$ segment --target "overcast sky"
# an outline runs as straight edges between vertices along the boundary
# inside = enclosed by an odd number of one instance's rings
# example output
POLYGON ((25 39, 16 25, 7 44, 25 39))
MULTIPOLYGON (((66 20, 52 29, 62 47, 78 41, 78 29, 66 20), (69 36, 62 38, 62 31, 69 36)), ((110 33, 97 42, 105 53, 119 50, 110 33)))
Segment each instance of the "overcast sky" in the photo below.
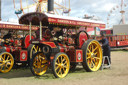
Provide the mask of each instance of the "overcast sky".
MULTIPOLYGON (((81 18, 86 14, 90 16, 94 16, 92 15, 99 17, 103 22, 107 23, 107 19, 108 15, 110 12, 110 11, 112 8, 118 6, 116 5, 120 5, 121 1, 122 0, 70 0, 71 6, 71 11, 70 16, 75 17, 79 17, 81 18)), ((18 19, 14 12, 15 12, 13 1, 13 0, 1 0, 2 2, 2 21, 18 21, 18 19)), ((119 9, 117 9, 113 11, 113 14, 112 12, 110 18, 109 16, 110 20, 109 23, 119 23, 119 22, 121 19, 119 11, 119 9)), ((14 0, 17 1, 16 3, 17 4, 15 5, 20 7, 20 3, 19 5, 20 0, 14 0)), ((126 12, 126 20, 128 20, 128 12, 126 12)), ((128 10, 128 6, 127 6, 123 8, 126 10, 128 10)), ((124 0, 127 5, 128 5, 128 0, 124 0)), ((32 0, 28 0, 30 3, 34 1, 32 0)), ((26 4, 26 2, 23 2, 23 4, 26 4)))

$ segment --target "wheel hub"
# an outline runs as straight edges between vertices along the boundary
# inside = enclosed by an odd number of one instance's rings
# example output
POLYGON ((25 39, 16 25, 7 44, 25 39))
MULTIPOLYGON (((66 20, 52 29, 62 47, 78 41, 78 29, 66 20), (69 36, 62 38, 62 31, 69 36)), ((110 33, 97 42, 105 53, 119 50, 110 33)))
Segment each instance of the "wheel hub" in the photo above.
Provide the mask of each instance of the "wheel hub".
POLYGON ((38 68, 40 68, 41 64, 39 61, 37 64, 38 68))
POLYGON ((64 64, 59 64, 58 66, 61 68, 65 67, 64 66, 64 64))
POLYGON ((3 61, 3 64, 7 63, 5 62, 7 61, 3 61))
POLYGON ((91 53, 91 57, 95 57, 94 53, 91 53))

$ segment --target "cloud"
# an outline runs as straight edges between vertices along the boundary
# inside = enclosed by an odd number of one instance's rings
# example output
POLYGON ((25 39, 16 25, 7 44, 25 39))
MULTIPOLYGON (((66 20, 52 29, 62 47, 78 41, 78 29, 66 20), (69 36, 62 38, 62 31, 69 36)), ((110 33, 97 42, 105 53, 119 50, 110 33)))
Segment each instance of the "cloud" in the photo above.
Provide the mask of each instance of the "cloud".
MULTIPOLYGON (((98 17, 100 17, 101 20, 107 23, 107 18, 109 13, 111 9, 117 5, 120 5, 121 1, 122 0, 99 0, 101 1, 97 0, 70 0, 71 6, 71 11, 70 16, 74 17, 78 17, 82 18, 85 14, 92 15, 90 16, 94 15, 98 17)), ((11 17, 11 20, 15 20, 17 21, 18 19, 14 12, 15 12, 13 1, 14 0, 2 0, 2 20, 4 21, 8 21, 11 17)), ((115 12, 116 15, 117 13, 116 18, 115 16, 111 17, 109 18, 111 18, 111 22, 110 22, 111 24, 119 22, 120 17, 119 17, 118 13, 120 14, 119 11, 117 12, 118 11, 114 11, 113 16, 115 12)), ((15 5, 18 10, 20 7, 20 0, 15 0, 15 5)), ((28 4, 26 2, 27 0, 21 0, 24 2, 22 3, 24 7, 25 6, 28 4)), ((32 0, 28 0, 28 3, 29 4, 31 4, 35 2, 32 0)), ((34 11, 35 9, 36 8, 32 8, 31 10, 30 8, 30 11, 34 11)), ((126 22, 128 23, 128 18, 126 15, 126 22)), ((128 0, 125 0, 125 3, 128 3, 128 0)), ((127 16, 128 15, 128 11, 127 10, 126 14, 127 16)), ((125 8, 126 11, 128 8, 128 6, 126 10, 125 8)))

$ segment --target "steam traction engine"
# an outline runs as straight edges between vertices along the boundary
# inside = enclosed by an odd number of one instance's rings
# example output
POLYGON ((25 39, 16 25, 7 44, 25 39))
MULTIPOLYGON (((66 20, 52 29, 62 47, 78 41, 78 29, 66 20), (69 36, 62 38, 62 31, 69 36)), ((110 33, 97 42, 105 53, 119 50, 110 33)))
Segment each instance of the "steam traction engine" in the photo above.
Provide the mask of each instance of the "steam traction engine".
MULTIPOLYGON (((12 67, 16 67, 20 64, 21 65, 27 65, 29 63, 28 52, 27 50, 28 46, 30 47, 29 45, 30 35, 23 35, 29 30, 28 27, 29 26, 17 25, 19 24, 0 22, 1 37, 0 40, 0 72, 5 73, 9 72, 12 68, 12 67), (3 32, 7 32, 6 34, 3 32), (23 37, 20 37, 21 36, 23 37)), ((36 27, 33 29, 32 27, 32 30, 37 30, 36 29, 36 27)), ((34 37, 32 36, 31 38, 33 39, 34 37)))
POLYGON ((31 45, 34 47, 31 47, 31 50, 29 50, 31 60, 30 65, 31 71, 34 75, 38 76, 42 75, 46 72, 49 67, 52 67, 52 69, 54 76, 58 78, 62 78, 66 76, 68 73, 70 69, 74 69, 75 68, 77 63, 82 63, 84 69, 89 72, 97 71, 101 66, 102 60, 102 49, 98 41, 91 39, 89 39, 89 37, 86 31, 87 27, 105 27, 105 24, 100 22, 93 21, 89 21, 84 19, 81 19, 81 20, 68 17, 64 17, 41 13, 33 12, 34 13, 29 13, 24 15, 19 19, 19 23, 22 24, 26 24, 30 26, 30 37, 31 35, 31 27, 32 25, 36 25, 40 26, 38 30, 36 32, 36 37, 35 39, 31 39, 31 45))

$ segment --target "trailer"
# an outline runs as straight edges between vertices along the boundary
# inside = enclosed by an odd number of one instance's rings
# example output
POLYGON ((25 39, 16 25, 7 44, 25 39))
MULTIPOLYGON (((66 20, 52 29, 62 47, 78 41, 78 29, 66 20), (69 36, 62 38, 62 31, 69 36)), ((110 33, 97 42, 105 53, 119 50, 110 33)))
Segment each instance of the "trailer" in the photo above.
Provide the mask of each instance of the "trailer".
MULTIPOLYGON (((128 25, 126 24, 122 25, 114 25, 112 29, 105 29, 100 31, 100 32, 104 32, 105 35, 109 41, 109 44, 112 49, 119 49, 117 48, 122 49, 124 48, 125 50, 128 46, 128 31, 127 33, 128 29, 128 25)), ((98 40, 98 37, 97 38, 98 40)))

